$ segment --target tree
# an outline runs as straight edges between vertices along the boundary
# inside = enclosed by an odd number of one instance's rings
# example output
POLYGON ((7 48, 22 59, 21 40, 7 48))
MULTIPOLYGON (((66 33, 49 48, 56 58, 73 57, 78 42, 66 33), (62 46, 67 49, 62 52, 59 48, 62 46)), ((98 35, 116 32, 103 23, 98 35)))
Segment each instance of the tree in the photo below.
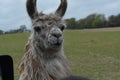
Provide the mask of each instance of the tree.
POLYGON ((115 27, 116 25, 116 16, 112 15, 108 18, 108 26, 111 27, 115 27))
POLYGON ((100 14, 96 14, 96 16, 92 23, 92 27, 95 28, 105 27, 106 25, 106 19, 104 15, 100 14))
POLYGON ((10 30, 4 33, 8 34, 21 33, 28 31, 30 30, 27 30, 27 29, 25 25, 21 25, 20 28, 12 30, 10 30))
POLYGON ((95 14, 91 14, 86 17, 87 18, 81 19, 78 21, 80 27, 81 25, 81 28, 93 28, 104 27, 105 25, 106 19, 104 15, 103 14, 99 14, 93 13, 95 14))
POLYGON ((99 14, 93 13, 95 14, 91 14, 89 15, 85 18, 77 20, 74 18, 68 19, 66 20, 68 24, 68 28, 71 29, 77 29, 92 28, 98 28, 109 27, 113 27, 120 26, 120 14, 116 15, 112 15, 107 18, 109 19, 106 18, 104 14, 99 14))
POLYGON ((95 18, 97 19, 93 20, 92 25, 93 28, 96 28, 100 26, 100 19, 99 18, 95 18))
POLYGON ((27 29, 25 25, 21 25, 19 31, 20 33, 21 31, 21 33, 26 31, 27 29))
POLYGON ((77 21, 77 26, 79 26, 79 29, 84 29, 86 25, 86 20, 85 19, 81 19, 77 21))
POLYGON ((116 23, 115 21, 116 26, 120 26, 120 14, 119 14, 115 17, 116 23))
POLYGON ((76 24, 77 26, 76 19, 74 18, 69 18, 71 19, 66 19, 67 25, 67 29, 76 29, 77 28, 76 24))
POLYGON ((4 31, 0 30, 0 34, 3 34, 3 32, 4 31))

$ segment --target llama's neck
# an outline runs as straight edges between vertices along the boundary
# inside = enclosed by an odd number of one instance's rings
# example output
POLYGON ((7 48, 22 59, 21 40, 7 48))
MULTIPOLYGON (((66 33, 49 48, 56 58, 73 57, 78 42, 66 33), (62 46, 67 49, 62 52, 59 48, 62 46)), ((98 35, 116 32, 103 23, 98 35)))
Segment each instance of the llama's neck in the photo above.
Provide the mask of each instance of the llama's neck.
POLYGON ((24 75, 24 78, 28 78, 26 79, 21 79, 24 80, 39 80, 37 79, 46 80, 57 80, 59 78, 65 77, 70 75, 70 71, 68 63, 63 51, 62 46, 60 50, 55 53, 43 52, 37 47, 31 46, 26 53, 23 60, 24 60, 23 63, 24 61, 23 65, 24 63, 24 70, 22 78, 23 78, 24 75), (50 56, 51 55, 53 56, 50 56))

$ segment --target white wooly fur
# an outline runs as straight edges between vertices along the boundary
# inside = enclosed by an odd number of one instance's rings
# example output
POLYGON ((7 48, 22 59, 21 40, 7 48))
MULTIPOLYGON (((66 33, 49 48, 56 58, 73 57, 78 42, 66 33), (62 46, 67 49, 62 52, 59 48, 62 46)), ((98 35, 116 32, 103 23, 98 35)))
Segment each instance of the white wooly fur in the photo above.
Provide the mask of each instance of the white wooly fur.
POLYGON ((20 65, 20 72, 21 74, 19 80, 57 80, 57 79, 65 77, 70 75, 70 70, 68 62, 64 54, 63 47, 60 48, 60 50, 54 53, 51 53, 51 51, 47 51, 46 53, 43 53, 36 45, 32 44, 32 40, 29 40, 28 44, 27 45, 26 50, 28 47, 28 49, 25 54, 20 65), (50 56, 51 55, 53 56, 50 56))
POLYGON ((38 13, 37 9, 36 8, 36 0, 27 0, 27 11, 31 19, 32 23, 32 32, 27 44, 25 48, 25 53, 20 64, 19 68, 20 76, 19 80, 57 80, 61 78, 66 77, 71 75, 68 61, 67 60, 65 54, 64 56, 63 43, 63 29, 65 28, 65 24, 62 18, 66 10, 67 6, 67 1, 65 0, 61 0, 61 4, 60 5, 56 11, 55 14, 52 14, 46 15, 42 13, 38 13))

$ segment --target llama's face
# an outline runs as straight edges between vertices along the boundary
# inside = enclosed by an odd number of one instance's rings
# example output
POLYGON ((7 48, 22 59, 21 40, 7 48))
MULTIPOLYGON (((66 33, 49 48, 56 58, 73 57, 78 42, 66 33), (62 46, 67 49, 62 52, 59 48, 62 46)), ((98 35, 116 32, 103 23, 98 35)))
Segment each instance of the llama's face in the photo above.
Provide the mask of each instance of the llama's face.
POLYGON ((64 30, 66 26, 64 21, 61 20, 61 16, 60 18, 59 16, 52 14, 48 15, 42 15, 41 17, 41 15, 35 19, 33 20, 32 29, 33 27, 33 32, 34 40, 39 47, 49 49, 55 49, 60 48, 63 42, 63 30, 64 30))
POLYGON ((63 21, 62 22, 62 17, 63 17, 66 11, 67 5, 67 1, 65 0, 61 0, 61 4, 60 5, 54 14, 46 15, 41 13, 39 14, 36 7, 36 0, 27 0, 27 11, 29 16, 30 16, 32 23, 33 32, 32 37, 33 35, 32 39, 35 45, 41 48, 53 49, 57 48, 57 49, 61 47, 63 40, 63 31, 65 27, 65 25, 63 21))

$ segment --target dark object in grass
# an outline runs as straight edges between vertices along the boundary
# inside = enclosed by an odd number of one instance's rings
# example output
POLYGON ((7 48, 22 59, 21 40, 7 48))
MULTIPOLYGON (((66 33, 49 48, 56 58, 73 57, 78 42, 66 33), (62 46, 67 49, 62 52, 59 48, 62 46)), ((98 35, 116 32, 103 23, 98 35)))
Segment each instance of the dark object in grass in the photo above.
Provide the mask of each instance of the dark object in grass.
POLYGON ((13 67, 13 61, 11 57, 7 55, 2 55, 4 56, 0 56, 0 70, 1 68, 0 72, 0 76, 2 79, 3 80, 14 80, 14 76, 13 67))

